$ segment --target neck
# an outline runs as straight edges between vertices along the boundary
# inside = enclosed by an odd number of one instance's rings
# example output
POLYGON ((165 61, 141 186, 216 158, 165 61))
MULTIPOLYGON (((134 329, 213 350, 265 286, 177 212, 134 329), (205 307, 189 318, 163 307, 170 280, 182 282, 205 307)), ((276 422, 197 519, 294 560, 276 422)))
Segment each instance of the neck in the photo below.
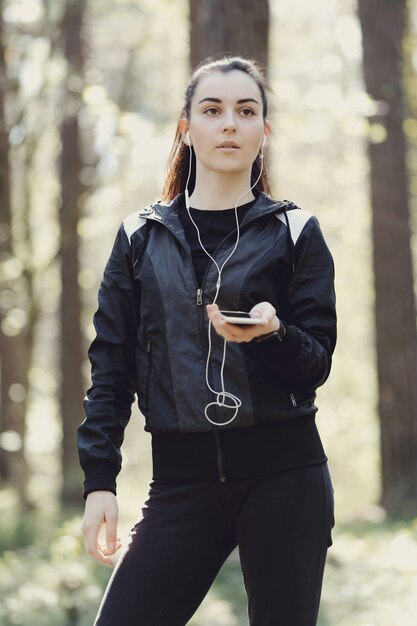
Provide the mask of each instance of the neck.
POLYGON ((248 203, 255 197, 251 190, 250 173, 244 172, 240 174, 232 173, 223 173, 220 175, 216 172, 206 172, 199 176, 197 169, 196 184, 192 194, 190 196, 190 205, 203 210, 218 210, 230 208, 248 203))

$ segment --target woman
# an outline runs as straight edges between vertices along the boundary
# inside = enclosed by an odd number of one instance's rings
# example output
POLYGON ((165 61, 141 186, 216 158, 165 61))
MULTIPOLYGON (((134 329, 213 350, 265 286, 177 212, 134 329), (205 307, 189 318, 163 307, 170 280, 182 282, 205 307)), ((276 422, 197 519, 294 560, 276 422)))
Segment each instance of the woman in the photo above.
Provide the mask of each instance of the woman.
POLYGON ((121 226, 104 273, 95 320, 97 335, 88 352, 92 363, 92 385, 85 400, 86 418, 78 432, 79 455, 86 475, 85 488, 86 507, 83 528, 90 554, 103 563, 111 564, 110 556, 119 548, 115 478, 120 469, 120 448, 135 393, 152 439, 153 478, 141 521, 133 528, 130 545, 118 563, 99 611, 95 626, 184 626, 194 614, 228 555, 238 546, 248 601, 250 626, 311 626, 316 623, 325 560, 333 523, 333 493, 325 455, 315 423, 315 390, 328 378, 336 337, 333 262, 315 217, 287 201, 277 202, 271 198, 263 152, 270 134, 264 78, 254 62, 235 57, 204 63, 191 77, 171 156, 162 201, 128 217, 121 226), (221 310, 247 312, 254 324, 239 325, 228 322, 221 310), (101 525, 106 524, 106 546, 97 544, 101 525))

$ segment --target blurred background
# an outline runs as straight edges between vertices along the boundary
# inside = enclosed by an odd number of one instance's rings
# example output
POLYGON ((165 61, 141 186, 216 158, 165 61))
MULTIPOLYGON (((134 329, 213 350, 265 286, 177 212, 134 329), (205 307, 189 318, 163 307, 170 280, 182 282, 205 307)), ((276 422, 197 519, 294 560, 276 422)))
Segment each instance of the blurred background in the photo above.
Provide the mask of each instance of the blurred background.
MULTIPOLYGON (((269 147, 274 196, 289 199, 317 215, 335 260, 339 334, 332 375, 318 395, 318 424, 327 452, 335 489, 337 522, 326 570, 319 626, 414 626, 417 622, 417 340, 415 298, 417 203, 417 0, 175 0, 0 0, 0 626, 91 626, 111 570, 96 564, 85 554, 79 529, 82 515, 82 481, 75 444, 75 430, 83 418, 82 400, 89 383, 88 346, 93 337, 92 317, 96 307, 98 285, 118 227, 124 217, 159 197, 189 71, 204 57, 223 52, 252 56, 267 66, 273 131, 269 147)), ((143 431, 143 421, 136 408, 126 432, 123 469, 118 481, 123 543, 143 506, 151 476, 149 435, 143 431)), ((240 626, 247 624, 246 601, 237 553, 233 553, 190 625, 197 626, 240 626)))

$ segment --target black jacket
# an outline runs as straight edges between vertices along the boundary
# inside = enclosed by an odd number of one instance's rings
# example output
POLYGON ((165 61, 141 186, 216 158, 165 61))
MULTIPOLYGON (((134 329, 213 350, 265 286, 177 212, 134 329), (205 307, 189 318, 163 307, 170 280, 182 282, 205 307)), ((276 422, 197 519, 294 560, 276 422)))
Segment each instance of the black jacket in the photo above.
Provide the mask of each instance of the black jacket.
MULTIPOLYGON (((207 388, 205 378, 208 323, 204 305, 212 302, 218 275, 213 262, 209 265, 201 290, 197 288, 190 251, 177 213, 181 199, 180 195, 169 204, 158 203, 128 217, 120 227, 99 291, 99 306, 94 318, 97 335, 88 352, 92 367, 92 383, 84 402, 86 418, 77 432, 81 463, 85 471, 120 471, 120 448, 135 396, 146 422, 145 430, 155 433, 204 432, 213 428, 204 415, 204 407, 215 398, 207 388)), ((286 327, 286 338, 240 344, 228 342, 224 387, 242 400, 242 406, 230 427, 239 428, 310 416, 315 413, 315 390, 328 378, 336 337, 336 324, 333 262, 316 218, 287 201, 276 202, 262 192, 241 222, 239 247, 224 268, 218 303, 222 309, 248 311, 258 302, 269 301, 286 327)), ((212 387, 219 390, 223 340, 212 330, 213 345, 209 373, 212 387)), ((232 233, 218 247, 214 256, 220 266, 230 251, 237 233, 232 233)), ((211 414, 218 422, 226 421, 231 412, 222 408, 211 414)))

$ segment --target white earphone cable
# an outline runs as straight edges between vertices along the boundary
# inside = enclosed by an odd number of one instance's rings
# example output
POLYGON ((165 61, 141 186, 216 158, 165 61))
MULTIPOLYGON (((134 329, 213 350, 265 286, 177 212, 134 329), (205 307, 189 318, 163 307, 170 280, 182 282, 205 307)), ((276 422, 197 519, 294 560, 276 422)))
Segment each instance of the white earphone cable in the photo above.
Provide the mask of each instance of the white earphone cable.
MULTIPOLYGON (((209 377, 209 365, 211 356, 212 344, 211 331, 212 323, 209 319, 208 334, 208 339, 209 347, 206 362, 206 382, 208 389, 217 397, 214 401, 207 404, 204 410, 205 418, 212 424, 216 426, 225 426, 231 423, 236 417, 239 409, 242 404, 241 400, 235 395, 225 390, 224 375, 224 370, 226 358, 227 342, 224 338, 222 362, 220 372, 221 391, 217 391, 210 386, 209 377), (208 411, 211 406, 226 407, 234 410, 232 417, 228 420, 224 422, 215 422, 208 416, 208 411), (227 404, 227 400, 231 400, 231 404, 227 404)), ((189 151, 189 168, 188 175, 185 187, 185 203, 188 215, 196 230, 199 243, 202 249, 214 264, 218 273, 216 284, 216 292, 212 304, 216 303, 219 293, 221 285, 221 278, 224 267, 236 250, 240 239, 240 227, 237 209, 240 200, 254 188, 260 179, 263 171, 263 151, 265 143, 265 137, 262 143, 260 156, 261 162, 260 172, 256 180, 249 190, 243 193, 237 200, 234 208, 237 234, 235 242, 230 253, 220 266, 203 244, 198 226, 191 215, 188 187, 191 174, 192 160, 192 154, 191 143, 187 132, 189 151)))

